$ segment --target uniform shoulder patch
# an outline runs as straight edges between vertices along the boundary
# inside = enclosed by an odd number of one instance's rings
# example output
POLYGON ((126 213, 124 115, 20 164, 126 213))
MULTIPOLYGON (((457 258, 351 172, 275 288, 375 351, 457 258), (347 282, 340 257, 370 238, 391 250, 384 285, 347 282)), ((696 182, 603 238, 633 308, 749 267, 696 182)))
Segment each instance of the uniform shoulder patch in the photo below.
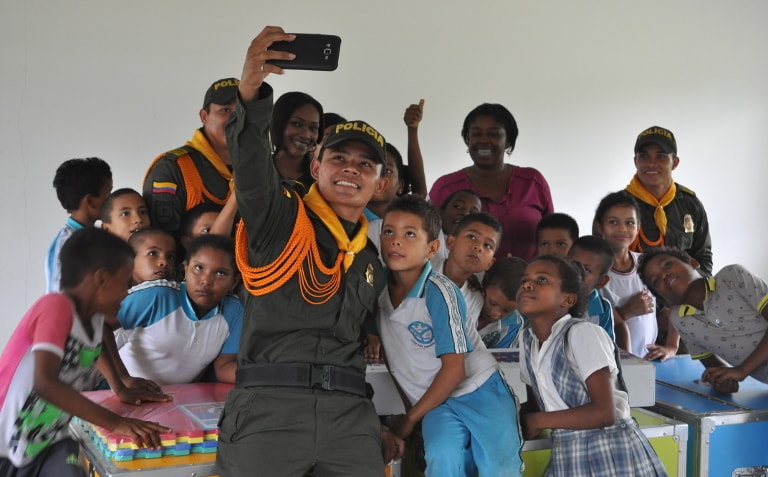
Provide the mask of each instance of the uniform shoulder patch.
POLYGON ((687 187, 679 184, 677 184, 678 189, 685 193, 689 194, 690 195, 695 196, 696 194, 694 191, 687 187))
POLYGON ((165 155, 170 156, 172 156, 178 158, 185 155, 189 154, 189 153, 188 149, 184 147, 181 147, 170 151, 165 155))

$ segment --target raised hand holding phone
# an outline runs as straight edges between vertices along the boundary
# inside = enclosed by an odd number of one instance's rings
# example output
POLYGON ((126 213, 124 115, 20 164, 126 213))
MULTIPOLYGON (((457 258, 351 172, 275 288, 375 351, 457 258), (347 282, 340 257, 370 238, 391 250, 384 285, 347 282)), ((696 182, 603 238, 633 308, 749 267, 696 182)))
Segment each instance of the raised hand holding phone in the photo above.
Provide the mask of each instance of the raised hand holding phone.
POLYGON ((335 35, 294 33, 295 39, 289 42, 277 42, 268 48, 274 51, 286 51, 295 54, 295 60, 285 61, 280 59, 270 60, 269 63, 279 66, 284 69, 294 69, 324 71, 334 71, 338 65, 341 38, 335 35))
POLYGON ((278 74, 283 74, 283 68, 272 64, 268 60, 292 60, 296 56, 292 53, 281 51, 275 51, 268 49, 274 42, 289 42, 294 40, 295 36, 284 32, 281 27, 267 26, 254 38, 248 48, 239 86, 239 93, 242 100, 247 102, 255 99, 266 76, 271 73, 278 74))

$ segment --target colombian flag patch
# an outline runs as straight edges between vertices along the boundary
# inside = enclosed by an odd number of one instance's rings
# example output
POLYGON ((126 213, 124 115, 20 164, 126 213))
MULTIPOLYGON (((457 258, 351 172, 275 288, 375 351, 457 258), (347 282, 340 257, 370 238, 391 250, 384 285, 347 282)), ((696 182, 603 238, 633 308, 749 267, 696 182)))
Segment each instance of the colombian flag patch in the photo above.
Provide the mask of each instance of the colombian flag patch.
POLYGON ((170 182, 153 182, 152 193, 163 194, 167 194, 176 195, 177 184, 170 182))

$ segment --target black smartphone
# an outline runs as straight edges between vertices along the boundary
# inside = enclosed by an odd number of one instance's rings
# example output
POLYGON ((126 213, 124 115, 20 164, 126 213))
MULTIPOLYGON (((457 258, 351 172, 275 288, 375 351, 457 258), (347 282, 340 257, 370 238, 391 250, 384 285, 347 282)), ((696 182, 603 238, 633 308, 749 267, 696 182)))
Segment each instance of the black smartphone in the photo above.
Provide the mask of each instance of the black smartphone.
POLYGON ((276 42, 268 49, 278 51, 286 51, 296 54, 295 59, 291 61, 283 60, 270 60, 269 63, 288 69, 331 71, 337 69, 338 63, 341 37, 334 35, 296 33, 295 41, 289 42, 276 42))

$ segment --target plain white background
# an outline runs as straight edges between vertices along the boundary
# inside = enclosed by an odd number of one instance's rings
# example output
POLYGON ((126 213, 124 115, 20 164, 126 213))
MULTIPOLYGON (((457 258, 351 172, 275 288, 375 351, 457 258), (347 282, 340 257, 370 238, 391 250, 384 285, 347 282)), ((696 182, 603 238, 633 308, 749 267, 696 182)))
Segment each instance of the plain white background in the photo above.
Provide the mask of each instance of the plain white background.
POLYGON ((550 183, 556 210, 573 215, 587 233, 596 203, 607 193, 624 187, 633 175, 633 146, 636 135, 651 124, 667 127, 677 135, 681 162, 674 179, 695 190, 705 205, 711 221, 715 269, 737 262, 768 278, 768 251, 764 244, 766 153, 768 149, 768 65, 764 59, 768 36, 768 2, 696 0, 625 2, 591 0, 530 2, 502 0, 471 2, 392 0, 386 2, 348 1, 267 1, 134 0, 126 3, 106 0, 3 0, 0 7, 0 192, 4 227, 0 257, 0 344, 5 343, 24 312, 44 292, 44 258, 53 237, 66 220, 51 184, 55 169, 66 158, 99 156, 112 165, 115 187, 140 188, 145 168, 158 153, 182 145, 199 125, 198 113, 205 89, 217 78, 239 75, 247 45, 264 25, 282 25, 287 31, 338 34, 343 38, 340 65, 336 72, 294 72, 268 78, 278 94, 292 90, 306 91, 321 101, 327 110, 371 122, 402 152, 406 147, 402 114, 408 104, 426 99, 421 134, 429 181, 471 163, 458 131, 467 112, 482 102, 501 102, 515 114, 521 133, 510 163, 539 168, 550 183))

